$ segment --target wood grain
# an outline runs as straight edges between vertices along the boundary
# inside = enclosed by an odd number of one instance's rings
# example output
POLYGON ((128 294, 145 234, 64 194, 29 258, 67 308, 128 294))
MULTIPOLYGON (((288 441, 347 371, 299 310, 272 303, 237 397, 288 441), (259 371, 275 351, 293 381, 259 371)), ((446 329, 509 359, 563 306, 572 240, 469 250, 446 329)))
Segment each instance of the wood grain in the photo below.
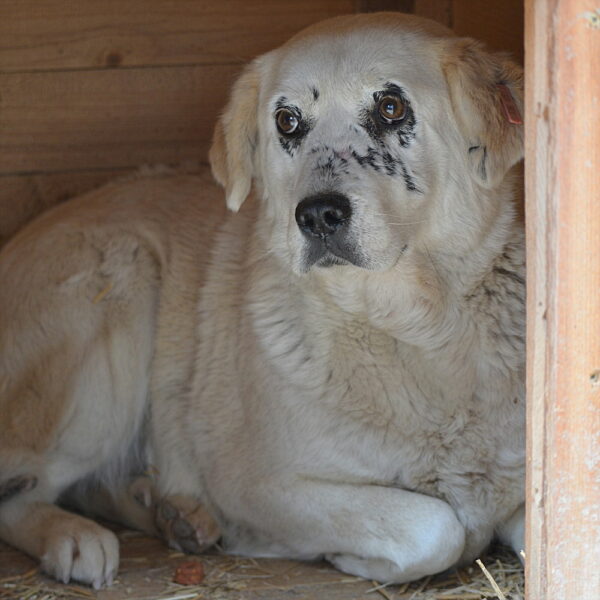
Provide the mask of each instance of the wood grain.
POLYGON ((187 160, 205 160, 215 120, 227 100, 231 83, 240 67, 223 65, 78 72, 55 72, 0 75, 0 170, 5 173, 132 167, 142 163, 179 162, 187 160))
POLYGON ((598 5, 587 0, 526 1, 527 63, 526 67, 527 147, 526 151, 528 275, 528 473, 527 598, 534 600, 597 600, 600 595, 600 425, 600 206, 600 30, 585 19, 598 5))
POLYGON ((522 64, 524 59, 523 42, 523 35, 524 21, 522 0, 504 0, 500 2, 483 2, 479 0, 454 0, 452 10, 453 28, 458 35, 472 37, 484 41, 490 49, 495 50, 509 51, 514 58, 522 64))
POLYGON ((77 1, 55 0, 19 0, 15 3, 5 0, 0 3, 0 72, 127 67, 148 65, 241 63, 278 45, 310 23, 336 15, 355 11, 355 0, 265 0, 258 2, 243 0, 172 0, 81 0, 77 1))
POLYGON ((453 0, 415 0, 414 12, 418 15, 435 20, 446 26, 451 28, 453 23, 453 19, 452 15, 453 11, 453 0))
POLYGON ((89 190, 117 177, 124 176, 129 170, 107 170, 72 172, 73 171, 17 176, 6 176, 0 177, 0 247, 25 224, 49 208, 66 200, 89 190))
MULTIPOLYGON (((276 45, 310 22, 345 12, 386 9, 409 10, 451 25, 453 5, 463 0, 299 0, 255 2, 227 0, 217 3, 206 0, 131 0, 126 3, 116 0, 70 2, 66 0, 21 0, 17 2, 0 2, 0 189, 2 231, 13 231, 26 215, 32 216, 62 194, 49 187, 47 200, 40 196, 40 181, 74 181, 66 187, 80 193, 83 173, 105 173, 133 168, 142 163, 175 163, 188 160, 205 160, 215 119, 227 98, 230 84, 243 61, 276 45), (24 175, 20 182, 8 176, 24 175), (9 199, 21 202, 21 211, 9 199), (57 174, 45 180, 44 174, 57 174)), ((501 21, 511 16, 493 8, 479 8, 479 15, 490 12, 501 21)))
POLYGON ((356 8, 357 12, 367 12, 390 11, 398 11, 408 13, 413 13, 414 11, 415 0, 358 0, 356 8))

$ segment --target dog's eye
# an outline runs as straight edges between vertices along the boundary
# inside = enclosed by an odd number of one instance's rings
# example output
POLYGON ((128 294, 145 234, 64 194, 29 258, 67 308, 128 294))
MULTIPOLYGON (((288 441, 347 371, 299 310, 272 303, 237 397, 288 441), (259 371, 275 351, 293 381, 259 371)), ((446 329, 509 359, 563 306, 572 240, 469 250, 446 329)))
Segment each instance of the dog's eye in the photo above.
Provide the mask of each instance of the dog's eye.
POLYGON ((406 104, 397 96, 388 94, 381 98, 378 105, 378 111, 383 120, 388 123, 399 121, 403 119, 406 116, 407 112, 406 104))
POLYGON ((281 108, 275 114, 276 122, 279 132, 285 135, 291 135, 298 129, 299 123, 299 118, 290 109, 281 108))

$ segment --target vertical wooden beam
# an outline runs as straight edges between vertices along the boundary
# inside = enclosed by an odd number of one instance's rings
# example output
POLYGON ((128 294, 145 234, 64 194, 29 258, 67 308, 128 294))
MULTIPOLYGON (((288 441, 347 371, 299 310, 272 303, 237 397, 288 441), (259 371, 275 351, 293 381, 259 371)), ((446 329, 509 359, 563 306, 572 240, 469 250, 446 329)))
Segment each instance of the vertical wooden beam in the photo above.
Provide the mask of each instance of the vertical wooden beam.
POLYGON ((526 203, 528 262, 528 455, 527 600, 598 600, 600 596, 600 16, 600 0, 526 0, 526 203))

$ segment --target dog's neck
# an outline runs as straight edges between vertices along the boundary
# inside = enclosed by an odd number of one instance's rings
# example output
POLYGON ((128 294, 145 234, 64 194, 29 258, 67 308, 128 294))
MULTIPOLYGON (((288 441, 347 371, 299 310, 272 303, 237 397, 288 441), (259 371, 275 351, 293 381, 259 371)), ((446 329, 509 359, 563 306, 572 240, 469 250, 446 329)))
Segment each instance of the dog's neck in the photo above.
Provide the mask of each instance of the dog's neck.
MULTIPOLYGON (((444 244, 410 248, 392 269, 384 272, 374 272, 347 266, 313 270, 301 284, 325 304, 330 303, 340 308, 348 319, 358 319, 390 335, 400 342, 416 347, 435 367, 440 376, 469 380, 479 379, 473 370, 485 370, 485 364, 497 361, 496 348, 478 348, 479 334, 473 334, 479 320, 473 311, 482 311, 515 321, 516 331, 523 318, 522 305, 513 303, 502 288, 514 282, 508 277, 501 277, 507 281, 498 281, 498 273, 509 274, 520 281, 524 278, 522 225, 516 221, 514 208, 507 202, 500 202, 500 207, 480 237, 481 243, 462 254, 444 244)), ((521 359, 517 351, 511 369, 518 371, 521 359)), ((522 284, 516 293, 525 296, 522 284)))
MULTIPOLYGON (((500 261, 508 253, 523 252, 522 224, 517 222, 514 207, 508 202, 498 199, 494 214, 482 223, 482 229, 476 244, 466 247, 461 239, 453 240, 441 235, 437 241, 422 243, 418 241, 413 247, 409 247, 392 268, 383 272, 372 271, 348 266, 313 269, 307 277, 313 292, 329 299, 347 313, 367 319, 372 325, 392 333, 401 340, 421 346, 444 345, 451 334, 451 324, 459 321, 459 315, 452 313, 456 306, 462 304, 461 299, 473 295, 500 261)), ((495 198, 486 198, 484 202, 493 203, 495 198)), ((517 262, 522 261, 521 257, 514 257, 517 262)))
MULTIPOLYGON (((507 262, 517 278, 524 278, 523 257, 523 226, 516 222, 514 210, 507 198, 512 194, 508 185, 502 192, 508 197, 488 197, 481 200, 496 207, 482 224, 478 242, 465 249, 460 247, 461 239, 454 243, 442 237, 438 243, 416 244, 408 249, 391 269, 380 272, 349 266, 315 267, 308 274, 297 275, 278 257, 268 251, 268 238, 256 227, 251 253, 247 254, 248 268, 264 271, 264 280, 281 289, 281 296, 292 309, 282 312, 287 315, 303 312, 310 323, 312 314, 319 313, 321 325, 333 331, 354 321, 361 326, 366 324, 394 338, 400 343, 410 345, 432 364, 440 378, 469 381, 482 380, 474 371, 499 361, 494 348, 486 348, 487 359, 477 343, 481 336, 473 332, 477 326, 470 298, 477 298, 477 309, 493 314, 499 310, 513 311, 514 302, 494 290, 497 269, 507 270, 507 262)), ((272 322, 273 307, 264 314, 261 308, 264 291, 256 289, 253 299, 257 318, 272 322)), ((506 318, 515 321, 517 331, 522 315, 510 313, 506 318)), ((522 357, 516 355, 512 370, 518 369, 522 357)), ((518 302, 516 312, 523 310, 518 302)))

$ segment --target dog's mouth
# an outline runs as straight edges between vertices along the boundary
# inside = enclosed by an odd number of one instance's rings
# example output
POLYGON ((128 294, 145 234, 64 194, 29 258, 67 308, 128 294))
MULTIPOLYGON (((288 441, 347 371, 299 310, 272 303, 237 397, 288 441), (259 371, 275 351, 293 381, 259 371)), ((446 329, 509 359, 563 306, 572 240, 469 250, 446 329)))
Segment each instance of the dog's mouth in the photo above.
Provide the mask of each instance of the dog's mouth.
POLYGON ((326 235, 321 238, 315 238, 307 241, 306 249, 304 254, 303 265, 305 272, 314 267, 326 268, 334 266, 338 266, 353 265, 358 267, 362 267, 364 262, 363 258, 353 245, 347 242, 343 242, 334 238, 330 239, 326 235))
POLYGON ((325 255, 315 263, 315 266, 320 267, 326 268, 334 266, 340 266, 349 265, 348 261, 333 254, 329 253, 325 255))

